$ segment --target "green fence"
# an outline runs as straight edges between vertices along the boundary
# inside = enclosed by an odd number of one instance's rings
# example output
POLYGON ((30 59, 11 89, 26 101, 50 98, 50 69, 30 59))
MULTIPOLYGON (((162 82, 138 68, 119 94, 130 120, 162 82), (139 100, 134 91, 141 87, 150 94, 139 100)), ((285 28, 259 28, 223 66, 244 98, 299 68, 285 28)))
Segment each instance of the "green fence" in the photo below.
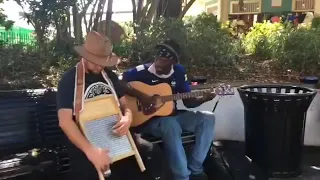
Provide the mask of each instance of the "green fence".
POLYGON ((17 44, 34 45, 36 41, 35 34, 34 36, 34 31, 32 30, 27 29, 18 27, 12 27, 10 30, 6 31, 5 28, 1 27, 0 28, 0 43, 3 44, 10 45, 17 44))

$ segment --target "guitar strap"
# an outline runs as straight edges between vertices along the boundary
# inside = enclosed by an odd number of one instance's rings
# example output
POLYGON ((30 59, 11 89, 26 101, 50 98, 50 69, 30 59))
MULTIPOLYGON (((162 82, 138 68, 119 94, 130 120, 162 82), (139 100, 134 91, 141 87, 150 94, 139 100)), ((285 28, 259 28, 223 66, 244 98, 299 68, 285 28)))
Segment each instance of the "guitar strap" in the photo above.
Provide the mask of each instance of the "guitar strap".
MULTIPOLYGON (((75 80, 74 99, 74 113, 77 125, 78 123, 79 125, 79 115, 80 113, 83 109, 84 103, 84 99, 85 81, 85 71, 84 62, 82 59, 81 61, 77 63, 76 68, 75 80)), ((119 101, 118 96, 117 96, 112 82, 105 71, 104 70, 101 72, 103 77, 110 87, 111 90, 116 99, 119 107, 120 105, 119 101)))
POLYGON ((84 101, 83 97, 85 85, 84 83, 85 77, 85 73, 83 60, 81 60, 81 61, 77 63, 76 68, 75 81, 74 98, 74 113, 77 125, 78 123, 79 125, 79 115, 80 111, 82 111, 84 101))

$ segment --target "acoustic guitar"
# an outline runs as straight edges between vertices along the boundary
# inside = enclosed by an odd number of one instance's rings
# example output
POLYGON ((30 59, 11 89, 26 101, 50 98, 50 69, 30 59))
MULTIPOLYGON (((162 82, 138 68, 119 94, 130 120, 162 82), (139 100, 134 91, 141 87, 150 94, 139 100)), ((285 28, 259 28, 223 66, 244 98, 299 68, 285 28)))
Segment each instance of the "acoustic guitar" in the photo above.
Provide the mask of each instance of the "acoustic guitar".
POLYGON ((138 126, 146 122, 153 117, 158 116, 167 116, 171 114, 175 108, 175 104, 174 101, 178 100, 203 96, 205 93, 209 91, 221 96, 234 95, 233 89, 229 86, 221 86, 207 90, 190 92, 186 93, 173 94, 170 85, 166 83, 162 83, 155 85, 148 85, 144 83, 136 81, 132 81, 134 82, 129 82, 129 85, 133 88, 148 95, 156 97, 156 102, 150 107, 144 107, 137 98, 127 95, 126 96, 128 107, 132 110, 133 120, 131 126, 134 127, 138 126))

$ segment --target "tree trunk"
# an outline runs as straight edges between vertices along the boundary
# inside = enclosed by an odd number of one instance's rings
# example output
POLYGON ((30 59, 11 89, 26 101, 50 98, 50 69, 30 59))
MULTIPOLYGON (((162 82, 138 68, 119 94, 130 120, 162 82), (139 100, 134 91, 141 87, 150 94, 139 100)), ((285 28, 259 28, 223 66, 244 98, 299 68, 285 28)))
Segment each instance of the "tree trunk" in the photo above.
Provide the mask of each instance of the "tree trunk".
POLYGON ((137 9, 136 0, 131 0, 132 4, 132 8, 133 18, 133 22, 136 22, 137 16, 137 9))
POLYGON ((46 57, 46 47, 47 47, 45 42, 44 33, 43 29, 39 23, 35 25, 35 29, 36 33, 37 41, 39 47, 40 57, 41 59, 45 59, 46 57))
POLYGON ((78 9, 77 0, 73 0, 72 8, 73 22, 74 29, 75 43, 77 44, 81 44, 83 41, 82 23, 82 19, 86 16, 86 13, 90 5, 92 4, 93 0, 87 0, 83 7, 83 8, 79 13, 78 9))
POLYGON ((167 5, 165 11, 163 13, 164 18, 171 18, 175 19, 179 18, 180 13, 181 15, 182 7, 182 1, 180 0, 161 0, 164 1, 167 5))
POLYGON ((111 25, 113 10, 113 0, 108 0, 108 4, 106 16, 106 23, 105 32, 106 36, 110 38, 112 34, 111 30, 111 28, 112 30, 111 25))
POLYGON ((98 8, 97 9, 96 13, 96 17, 95 17, 93 26, 92 30, 97 31, 98 31, 99 20, 100 20, 103 14, 103 8, 106 2, 106 0, 99 0, 98 8))
POLYGON ((67 20, 68 32, 68 36, 69 38, 72 37, 71 34, 71 15, 69 9, 70 11, 70 5, 67 12, 67 20))
POLYGON ((88 32, 92 30, 93 26, 93 23, 94 17, 96 14, 95 13, 95 9, 99 1, 100 0, 95 0, 93 7, 91 11, 89 22, 88 27, 88 32))
POLYGON ((74 31, 75 43, 76 44, 78 45, 82 43, 82 32, 81 19, 78 12, 78 8, 76 3, 75 1, 72 7, 72 10, 74 31))
MULTIPOLYGON (((142 16, 145 15, 146 10, 143 15, 143 10, 144 6, 143 8, 144 2, 144 0, 138 0, 137 7, 137 12, 136 19, 137 21, 135 22, 139 22, 142 16)), ((148 4, 147 2, 146 4, 148 4)))
POLYGON ((185 7, 184 7, 179 16, 179 19, 182 19, 190 8, 194 3, 196 0, 190 0, 185 7))
POLYGON ((149 24, 151 23, 154 16, 154 14, 155 14, 159 4, 160 0, 152 0, 152 2, 148 12, 146 16, 146 17, 145 21, 149 24))

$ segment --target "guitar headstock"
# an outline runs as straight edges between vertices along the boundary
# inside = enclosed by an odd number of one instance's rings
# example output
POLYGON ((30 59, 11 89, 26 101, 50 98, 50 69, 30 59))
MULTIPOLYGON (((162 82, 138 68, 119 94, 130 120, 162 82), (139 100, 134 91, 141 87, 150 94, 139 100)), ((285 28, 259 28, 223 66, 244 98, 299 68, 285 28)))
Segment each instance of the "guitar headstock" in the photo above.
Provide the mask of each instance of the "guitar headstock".
POLYGON ((215 88, 215 91, 216 95, 222 96, 233 95, 235 94, 234 91, 233 87, 231 85, 227 85, 221 84, 219 86, 215 88))

